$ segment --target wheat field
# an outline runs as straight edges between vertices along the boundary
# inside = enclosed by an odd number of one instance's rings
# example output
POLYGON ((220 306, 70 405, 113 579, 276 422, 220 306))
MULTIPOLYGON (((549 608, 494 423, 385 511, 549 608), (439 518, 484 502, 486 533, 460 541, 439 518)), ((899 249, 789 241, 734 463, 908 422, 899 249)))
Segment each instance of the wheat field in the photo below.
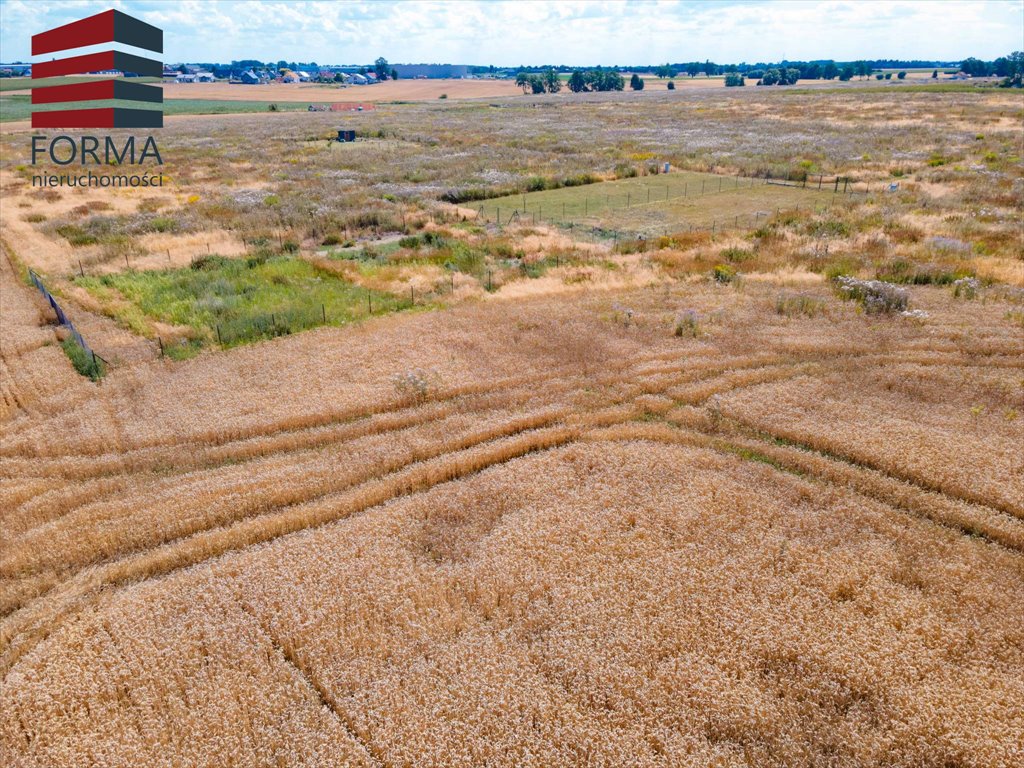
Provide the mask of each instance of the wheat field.
MULTIPOLYGON (((365 156, 278 145, 261 166, 296 176, 228 191, 260 198, 277 225, 214 198, 212 176, 237 170, 240 119, 217 125, 218 146, 203 142, 208 122, 168 128, 167 146, 197 152, 165 199, 34 198, 4 161, 5 206, 0 221, 0 764, 29 768, 65 766, 1014 766, 1024 762, 1024 258, 1011 216, 1021 197, 1006 96, 943 95, 900 102, 921 155, 900 195, 867 197, 824 211, 780 211, 753 232, 671 234, 658 241, 605 241, 540 225, 486 229, 441 196, 487 146, 482 127, 452 157, 389 145, 395 175, 343 193, 352 210, 300 217, 300 191, 328 206, 326 179, 376 173, 365 156), (301 260, 316 276, 403 297, 412 285, 429 297, 409 308, 229 347, 173 323, 130 291, 156 276, 182 274, 207 234, 231 245, 218 258, 241 260, 279 243, 270 264, 301 260), (23 279, 27 265, 42 271, 90 340, 121 355, 98 383, 75 372, 38 292, 23 279), (993 154, 990 177, 926 160, 935 152, 993 154), (866 291, 879 279, 900 309, 882 312, 840 286, 866 291), (205 344, 183 360, 159 355, 172 333, 205 344), (957 99, 960 109, 943 111, 927 99, 957 99)), ((753 162, 774 162, 837 97, 803 96, 799 115, 771 94, 714 95, 694 97, 722 125, 737 117, 738 97, 750 108, 749 132, 776 106, 787 124, 753 162)), ((481 105, 424 108, 381 107, 372 116, 455 142, 442 125, 485 125, 492 119, 481 105)), ((829 137, 830 172, 841 172, 872 108, 892 107, 893 95, 849 94, 829 137)), ((554 169, 576 171, 590 149, 566 162, 549 133, 557 120, 538 108, 523 118, 554 169)), ((605 136, 608 100, 567 101, 566 115, 605 136)), ((680 116, 678 103, 651 101, 651 119, 666 131, 680 116)), ((640 134, 621 142, 622 158, 644 153, 640 134)), ((723 170, 711 155, 693 171, 723 170)), ((479 167, 477 177, 513 182, 479 167)))

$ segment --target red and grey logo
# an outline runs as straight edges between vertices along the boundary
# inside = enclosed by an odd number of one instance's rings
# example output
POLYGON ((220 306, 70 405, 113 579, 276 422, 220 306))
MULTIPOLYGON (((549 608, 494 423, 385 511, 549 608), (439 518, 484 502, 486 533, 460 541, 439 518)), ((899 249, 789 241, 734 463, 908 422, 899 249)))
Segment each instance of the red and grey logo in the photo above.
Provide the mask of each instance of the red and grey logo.
MULTIPOLYGON (((163 93, 161 87, 128 81, 122 75, 129 74, 144 77, 162 77, 162 62, 114 50, 36 63, 32 68, 32 79, 96 73, 113 75, 108 79, 32 88, 32 104, 62 104, 114 99, 162 105, 163 93)), ((36 56, 107 43, 119 43, 159 53, 163 53, 163 31, 115 9, 104 12, 32 36, 32 55, 36 56)), ((163 127, 163 109, 115 107, 72 108, 49 111, 32 111, 33 128, 146 128, 163 127)))

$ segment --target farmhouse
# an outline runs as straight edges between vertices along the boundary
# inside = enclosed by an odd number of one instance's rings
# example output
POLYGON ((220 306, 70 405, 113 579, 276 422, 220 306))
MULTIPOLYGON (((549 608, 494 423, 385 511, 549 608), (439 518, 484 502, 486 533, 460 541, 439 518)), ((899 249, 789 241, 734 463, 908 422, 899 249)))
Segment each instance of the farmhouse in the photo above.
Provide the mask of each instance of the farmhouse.
POLYGON ((239 79, 242 84, 248 84, 255 85, 261 82, 259 77, 251 70, 247 70, 240 75, 239 79))

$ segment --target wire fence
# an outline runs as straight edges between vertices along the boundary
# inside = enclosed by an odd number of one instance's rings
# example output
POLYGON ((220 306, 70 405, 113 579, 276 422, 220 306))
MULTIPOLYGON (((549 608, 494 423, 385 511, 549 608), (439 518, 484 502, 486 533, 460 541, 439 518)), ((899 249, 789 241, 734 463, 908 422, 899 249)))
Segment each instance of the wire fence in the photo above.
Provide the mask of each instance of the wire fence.
POLYGON ((98 366, 100 362, 109 367, 109 362, 94 351, 90 347, 63 310, 52 294, 47 289, 38 275, 34 270, 29 269, 29 275, 31 280, 47 301, 55 313, 59 324, 67 329, 74 340, 91 359, 94 366, 98 366))
MULTIPOLYGON (((699 198, 742 189, 750 189, 760 186, 779 186, 804 189, 825 194, 840 195, 868 194, 867 184, 858 184, 844 176, 791 174, 785 177, 744 177, 714 176, 698 179, 689 179, 680 186, 649 184, 644 188, 615 193, 584 195, 582 199, 530 204, 529 193, 507 198, 513 203, 504 207, 485 200, 471 207, 482 221, 504 226, 514 223, 545 223, 575 228, 582 219, 610 211, 666 203, 676 200, 699 198)), ((726 221, 735 220, 736 224, 748 218, 756 219, 766 212, 755 214, 740 214, 713 220, 711 225, 688 225, 690 230, 704 230, 713 231, 727 225, 726 221)), ((598 227, 590 227, 596 234, 602 230, 598 227)))

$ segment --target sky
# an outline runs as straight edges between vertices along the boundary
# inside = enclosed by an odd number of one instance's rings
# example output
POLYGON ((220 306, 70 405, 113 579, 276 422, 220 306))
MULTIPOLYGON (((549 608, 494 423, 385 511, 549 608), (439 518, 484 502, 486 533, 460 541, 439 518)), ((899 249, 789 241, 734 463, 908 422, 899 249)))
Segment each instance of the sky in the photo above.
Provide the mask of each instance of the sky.
POLYGON ((364 64, 382 55, 392 63, 451 63, 505 66, 555 64, 580 66, 642 64, 711 60, 720 63, 822 59, 849 60, 882 58, 957 61, 970 56, 989 60, 1024 48, 1024 0, 627 0, 596 2, 585 0, 389 0, 385 1, 337 0, 0 0, 0 61, 39 61, 30 55, 31 35, 114 7, 164 29, 164 62, 226 62, 244 59, 301 61, 322 64, 364 64))

